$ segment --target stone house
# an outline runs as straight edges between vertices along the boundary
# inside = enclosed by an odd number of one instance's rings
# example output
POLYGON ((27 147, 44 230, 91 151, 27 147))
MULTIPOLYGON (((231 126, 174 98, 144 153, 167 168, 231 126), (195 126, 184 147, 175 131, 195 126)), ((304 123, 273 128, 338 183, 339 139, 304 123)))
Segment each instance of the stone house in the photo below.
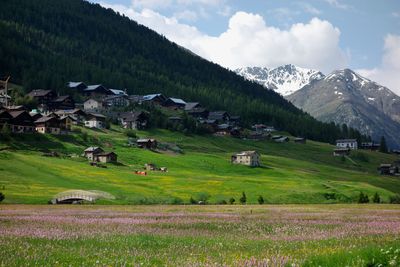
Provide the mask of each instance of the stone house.
POLYGON ((231 163, 234 164, 240 164, 248 166, 255 167, 260 166, 260 154, 256 151, 242 151, 242 152, 234 154, 231 157, 231 163))

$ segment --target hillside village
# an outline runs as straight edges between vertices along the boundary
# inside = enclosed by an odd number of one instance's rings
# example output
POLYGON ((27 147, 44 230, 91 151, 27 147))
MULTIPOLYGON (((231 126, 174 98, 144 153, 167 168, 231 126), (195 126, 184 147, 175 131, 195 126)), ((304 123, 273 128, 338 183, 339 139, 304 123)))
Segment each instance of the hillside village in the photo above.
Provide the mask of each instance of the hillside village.
MULTIPOLYGON (((300 144, 306 144, 306 138, 300 137, 295 137, 290 140, 289 136, 273 133, 278 131, 272 126, 264 124, 253 124, 250 129, 246 129, 241 122, 239 116, 232 115, 225 111, 211 111, 198 102, 188 102, 176 97, 169 97, 159 93, 144 95, 128 95, 125 90, 107 88, 101 84, 93 85, 87 85, 83 82, 68 82, 66 87, 70 94, 59 96, 55 90, 34 89, 25 96, 35 103, 35 108, 30 110, 22 105, 13 105, 13 100, 7 90, 7 85, 0 89, 0 129, 7 129, 14 134, 27 134, 32 133, 60 135, 66 135, 73 131, 73 126, 80 126, 99 130, 110 127, 111 122, 127 130, 142 130, 154 126, 159 126, 154 121, 156 116, 162 114, 161 119, 174 130, 186 131, 189 125, 194 133, 209 134, 216 136, 228 136, 256 141, 269 139, 277 143, 292 142, 300 144), (75 102, 76 98, 81 99, 83 102, 75 102)), ((332 153, 333 157, 348 157, 352 150, 362 149, 376 151, 380 149, 380 144, 373 142, 360 142, 355 139, 338 139, 332 153)), ((96 162, 104 163, 111 162, 117 162, 117 155, 113 152, 107 152, 99 147, 89 147, 83 153, 94 166, 96 162)), ((257 151, 242 151, 232 155, 231 164, 240 164, 254 167, 261 166, 260 155, 257 151)), ((381 175, 400 175, 399 162, 388 163, 384 162, 376 168, 381 175)), ((153 150, 157 150, 157 140, 153 137, 142 137, 135 140, 137 147, 153 150)))

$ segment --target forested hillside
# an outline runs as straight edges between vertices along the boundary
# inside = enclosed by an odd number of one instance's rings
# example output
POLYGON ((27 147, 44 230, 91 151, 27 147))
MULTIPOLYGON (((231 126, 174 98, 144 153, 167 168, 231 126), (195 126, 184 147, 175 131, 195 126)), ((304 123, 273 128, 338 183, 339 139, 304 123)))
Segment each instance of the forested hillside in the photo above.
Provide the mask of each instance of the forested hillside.
POLYGON ((333 124, 321 123, 298 109, 273 91, 263 89, 262 86, 245 80, 234 73, 194 55, 151 30, 132 21, 128 18, 94 4, 79 0, 2 0, 0 14, 0 76, 11 75, 13 82, 21 84, 28 90, 35 88, 55 89, 59 91, 66 90, 65 85, 67 81, 83 81, 89 83, 99 83, 115 88, 127 88, 130 94, 139 94, 161 92, 167 95, 179 97, 189 101, 200 101, 212 109, 224 109, 234 114, 240 115, 245 123, 261 122, 269 123, 294 135, 299 135, 316 140, 332 142, 339 137, 360 137, 359 132, 343 133, 341 129, 333 124))

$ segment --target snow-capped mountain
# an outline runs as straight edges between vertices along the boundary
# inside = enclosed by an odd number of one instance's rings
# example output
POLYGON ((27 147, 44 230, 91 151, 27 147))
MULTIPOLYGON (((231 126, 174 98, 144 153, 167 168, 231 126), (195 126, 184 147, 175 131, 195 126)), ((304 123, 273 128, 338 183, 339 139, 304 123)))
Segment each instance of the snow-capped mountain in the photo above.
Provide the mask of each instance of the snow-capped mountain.
POLYGON ((349 69, 346 69, 333 72, 324 78, 305 85, 302 89, 286 97, 290 101, 295 105, 309 113, 317 119, 328 122, 333 121, 339 124, 346 124, 361 131, 362 133, 370 135, 377 141, 383 134, 392 147, 400 147, 400 97, 395 94, 387 88, 365 78, 349 69))
POLYGON ((248 67, 236 69, 235 72, 240 75, 249 80, 259 83, 268 89, 272 89, 284 96, 290 95, 301 88, 305 85, 315 80, 319 80, 325 77, 320 71, 314 70, 298 67, 292 64, 288 64, 272 69, 267 68, 263 67, 248 67))

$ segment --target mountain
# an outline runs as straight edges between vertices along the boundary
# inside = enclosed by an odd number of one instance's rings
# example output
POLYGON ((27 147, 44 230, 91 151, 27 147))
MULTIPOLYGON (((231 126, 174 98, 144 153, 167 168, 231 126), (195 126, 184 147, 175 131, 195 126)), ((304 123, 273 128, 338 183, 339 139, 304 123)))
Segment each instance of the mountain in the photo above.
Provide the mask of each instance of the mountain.
POLYGON ((113 11, 87 1, 77 0, 2 0, 0 12, 0 76, 11 75, 13 83, 21 84, 27 91, 35 88, 55 89, 60 93, 69 93, 65 83, 69 81, 82 81, 88 84, 101 84, 114 88, 126 88, 129 94, 143 94, 160 92, 167 95, 182 98, 188 101, 198 101, 211 110, 225 110, 240 117, 246 125, 257 122, 269 123, 280 129, 315 140, 332 142, 343 134, 337 126, 320 122, 297 108, 274 91, 266 90, 259 84, 248 81, 228 70, 190 53, 153 31, 113 11))
POLYGON ((269 89, 272 89, 278 93, 284 96, 290 95, 304 86, 309 83, 315 80, 319 80, 325 77, 321 72, 314 70, 298 67, 292 64, 288 64, 272 69, 264 67, 248 67, 236 69, 235 72, 242 76, 248 80, 254 81, 260 84, 269 89))
POLYGON ((327 122, 332 121, 339 124, 346 124, 361 131, 364 134, 370 135, 373 139, 378 141, 383 134, 386 138, 390 146, 400 148, 400 142, 399 134, 400 130, 400 97, 393 93, 389 89, 363 77, 349 69, 345 69, 332 72, 331 74, 322 79, 313 81, 296 92, 288 96, 287 99, 319 120, 327 122))

